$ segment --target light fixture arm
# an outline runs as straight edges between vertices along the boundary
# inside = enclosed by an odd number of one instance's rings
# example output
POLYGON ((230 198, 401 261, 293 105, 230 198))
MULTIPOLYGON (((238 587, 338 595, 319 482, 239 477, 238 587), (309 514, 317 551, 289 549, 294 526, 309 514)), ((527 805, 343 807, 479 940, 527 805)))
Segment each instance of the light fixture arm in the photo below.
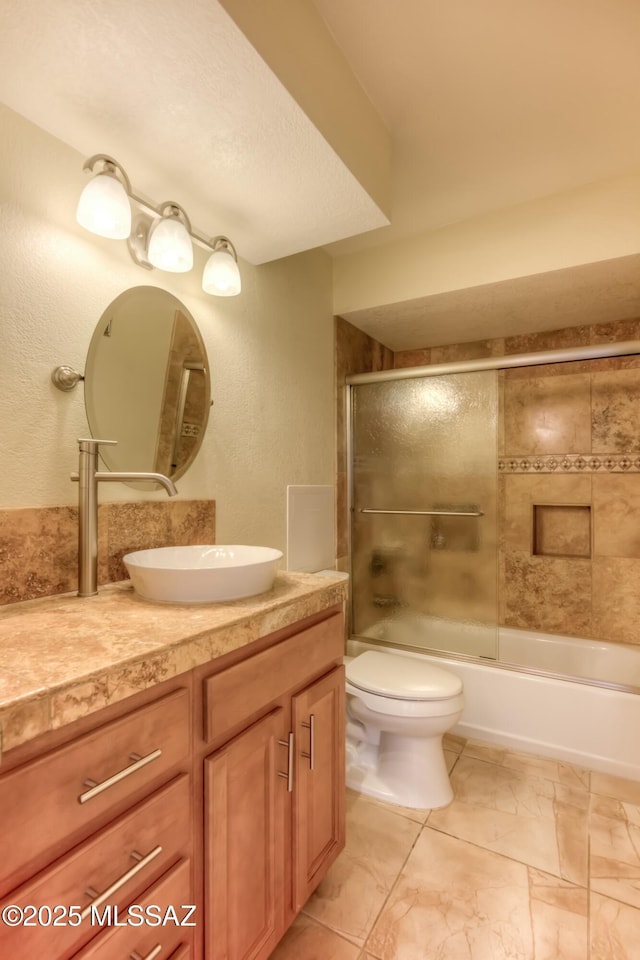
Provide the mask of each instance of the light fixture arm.
POLYGON ((218 235, 207 243, 207 246, 215 252, 218 250, 225 250, 229 252, 237 262, 237 253, 233 244, 226 236, 218 235))
POLYGON ((174 201, 168 201, 158 206, 156 212, 159 217, 175 217, 183 222, 189 234, 193 237, 193 233, 189 217, 183 207, 178 204, 174 201))
POLYGON ((102 172, 111 174, 112 175, 119 174, 128 195, 140 203, 138 198, 134 196, 132 189, 131 183, 123 167, 113 158, 104 154, 97 154, 89 158, 83 166, 83 170, 94 172, 97 165, 102 162, 104 168, 102 172))

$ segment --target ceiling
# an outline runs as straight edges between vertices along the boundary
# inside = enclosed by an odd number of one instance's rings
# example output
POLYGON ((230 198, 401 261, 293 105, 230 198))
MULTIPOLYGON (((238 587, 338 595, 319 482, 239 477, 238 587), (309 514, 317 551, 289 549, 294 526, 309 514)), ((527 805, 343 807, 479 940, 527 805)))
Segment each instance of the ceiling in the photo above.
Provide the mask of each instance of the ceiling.
POLYGON ((402 238, 640 168, 640 3, 633 0, 337 0, 313 0, 391 135, 393 147, 391 225, 340 244, 333 252, 343 252, 402 238))
MULTIPOLYGON (((331 254, 338 256, 393 242, 614 177, 640 170, 640 4, 635 0, 449 0, 400 0, 314 0, 333 36, 389 130, 393 146, 390 225, 332 245, 331 254)), ((394 350, 511 335, 640 316, 640 257, 629 256, 558 270, 345 313, 345 318, 394 350)))
POLYGON ((640 317, 640 254, 452 291, 348 313, 348 321, 394 351, 399 351, 535 333, 567 327, 607 323, 613 319, 640 317))
MULTIPOLYGON (((0 100, 86 157, 104 151, 123 164, 137 192, 157 202, 171 199, 183 204, 200 233, 230 235, 242 257, 257 264, 322 245, 335 258, 410 238, 640 169, 640 3, 636 0, 287 0, 269 0, 273 31, 306 70, 296 91, 275 68, 250 31, 242 31, 227 10, 269 18, 256 0, 112 0, 105 2, 30 0, 4 0, 0 14, 0 100), (323 66, 307 53, 294 21, 284 17, 297 9, 310 9, 372 104, 391 141, 390 205, 378 204, 348 159, 306 107, 304 84, 323 66)), ((619 262, 606 261, 354 311, 347 318, 396 350, 640 314, 640 271, 635 257, 621 257, 619 262)), ((329 105, 337 114, 340 98, 332 91, 329 105)))

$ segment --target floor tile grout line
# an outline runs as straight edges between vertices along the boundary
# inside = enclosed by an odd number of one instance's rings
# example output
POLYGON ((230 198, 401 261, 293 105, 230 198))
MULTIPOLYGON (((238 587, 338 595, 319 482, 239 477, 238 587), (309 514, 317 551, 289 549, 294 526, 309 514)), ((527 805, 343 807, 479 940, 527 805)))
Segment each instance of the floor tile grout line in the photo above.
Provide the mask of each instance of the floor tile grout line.
MULTIPOLYGON (((451 777, 458 768, 461 758, 498 768, 512 777, 517 782, 535 781, 550 783, 555 790, 575 791, 587 798, 585 835, 583 843, 582 864, 586 853, 586 873, 583 883, 562 875, 562 862, 557 872, 485 846, 473 840, 467 839, 431 823, 433 809, 427 810, 423 820, 413 818, 408 808, 399 809, 396 805, 377 798, 368 798, 363 793, 361 798, 372 800, 381 808, 413 824, 417 831, 415 838, 379 907, 375 912, 361 946, 320 920, 312 919, 360 951, 356 960, 379 959, 377 951, 372 952, 370 945, 373 932, 392 898, 407 867, 408 862, 426 829, 458 841, 471 847, 515 864, 527 870, 529 894, 529 909, 532 937, 534 932, 532 891, 536 883, 533 870, 576 892, 583 892, 586 899, 586 960, 593 956, 592 903, 592 807, 597 798, 620 800, 613 787, 609 789, 604 784, 598 792, 593 790, 593 771, 562 761, 531 754, 532 758, 538 757, 544 761, 548 760, 566 768, 568 772, 577 771, 570 782, 526 764, 526 760, 522 762, 523 770, 482 756, 473 756, 472 747, 469 753, 465 753, 466 745, 459 752, 449 751, 455 755, 448 773, 451 777)), ((633 910, 635 905, 610 894, 598 895, 633 910)))
MULTIPOLYGON (((530 885, 530 870, 534 869, 564 883, 569 883, 573 889, 585 891, 588 900, 589 894, 589 873, 587 869, 586 885, 580 884, 561 875, 491 849, 431 825, 428 821, 434 809, 429 810, 423 822, 412 820, 409 816, 393 809, 394 804, 385 804, 382 800, 383 807, 412 822, 419 826, 418 833, 400 868, 398 873, 386 896, 374 918, 370 929, 364 941, 363 951, 367 954, 369 940, 374 929, 392 894, 421 835, 426 828, 484 851, 491 853, 525 868, 527 872, 528 881, 530 885)), ((566 785, 547 777, 541 777, 535 772, 534 778, 547 780, 555 784, 566 785)), ((463 753, 457 754, 457 757, 449 772, 451 776, 463 753)), ((520 778, 527 778, 527 773, 520 771, 509 771, 516 774, 520 778)), ((487 760, 482 762, 491 763, 495 766, 503 766, 487 760)), ((589 839, 587 832, 587 844, 589 839)))
POLYGON ((417 834, 407 854, 403 861, 393 882, 373 921, 370 929, 364 942, 363 951, 366 953, 370 953, 368 945, 370 937, 377 923, 401 877, 409 859, 424 829, 424 824, 420 825, 417 824, 419 827, 417 834))
POLYGON ((462 843, 466 843, 475 848, 503 858, 507 860, 527 868, 535 870, 568 884, 577 889, 589 891, 587 875, 587 884, 580 884, 561 875, 554 873, 548 869, 520 860, 515 857, 482 845, 479 843, 456 835, 436 826, 425 823, 424 826, 441 835, 449 837, 462 843))
POLYGON ((476 760, 502 768, 518 776, 535 776, 565 786, 584 789, 588 793, 592 793, 591 782, 592 775, 596 772, 587 767, 583 767, 572 762, 536 753, 529 753, 503 748, 496 744, 477 740, 467 740, 460 751, 448 750, 448 752, 456 755, 456 760, 449 773, 450 775, 461 758, 476 760), (525 765, 530 761, 540 760, 546 763, 553 763, 575 771, 578 785, 566 783, 562 780, 547 775, 542 772, 533 770, 529 771, 517 769, 501 762, 487 757, 473 755, 474 746, 484 749, 489 748, 501 749, 507 754, 519 759, 525 765), (578 771, 585 775, 586 783, 581 780, 578 771))
POLYGON ((527 882, 528 904, 528 908, 532 948, 533 946, 534 960, 535 960, 536 945, 535 930, 535 925, 533 911, 533 899, 532 895, 533 881, 530 868, 527 868, 527 882))
POLYGON ((304 906, 300 912, 300 913, 313 923, 314 923, 338 937, 343 941, 363 952, 365 950, 364 941, 362 945, 359 944, 350 939, 342 932, 330 926, 330 925, 314 916, 305 912, 304 906))
MULTIPOLYGON (((374 916, 368 931, 363 940, 362 950, 366 952, 368 939, 398 880, 422 832, 425 821, 413 819, 405 813, 400 811, 393 805, 378 798, 372 797, 354 790, 354 798, 363 802, 367 805, 391 813, 412 825, 416 831, 416 835, 400 865, 397 873, 390 885, 388 891, 374 916)), ((324 928, 337 935, 353 946, 357 947, 360 945, 347 937, 344 932, 333 927, 325 921, 318 918, 314 915, 306 912, 304 906, 301 912, 308 918, 319 924, 324 928)), ((427 817, 432 811, 428 810, 427 817)))
POLYGON ((415 808, 416 810, 421 809, 426 810, 425 819, 418 819, 406 812, 409 808, 387 802, 379 798, 366 795, 367 794, 357 794, 358 798, 362 801, 370 805, 394 814, 420 827, 422 827, 431 813, 432 809, 422 808, 415 808))
POLYGON ((586 918, 587 926, 587 960, 590 960, 592 952, 591 947, 592 937, 591 914, 591 902, 592 898, 591 893, 591 810, 592 806, 591 799, 593 795, 590 793, 590 799, 588 813, 587 848, 587 881, 588 885, 587 892, 587 914, 586 918))
MULTIPOLYGON (((590 788, 581 783, 578 785, 569 784, 562 781, 545 775, 539 772, 531 771, 530 772, 518 770, 501 763, 485 758, 463 753, 458 758, 462 758, 492 765, 512 774, 518 778, 526 778, 533 777, 553 783, 571 789, 582 790, 590 794, 590 788)), ((457 760, 450 772, 451 774, 457 764, 457 760)), ((540 755, 531 755, 532 757, 540 755)), ((547 759, 542 756, 541 759, 547 759)))
MULTIPOLYGON (((481 846, 471 841, 462 839, 437 828, 431 827, 425 822, 420 828, 415 840, 406 856, 390 889, 374 919, 363 944, 361 957, 357 960, 365 960, 367 955, 379 960, 376 954, 372 953, 368 943, 380 917, 399 882, 409 859, 425 829, 429 829, 433 831, 460 841, 483 851, 488 852, 523 867, 527 872, 527 882, 529 890, 531 889, 531 870, 538 871, 564 883, 570 884, 573 889, 585 891, 587 902, 587 929, 586 934, 588 955, 584 960, 589 960, 591 940, 590 933, 590 902, 589 873, 587 873, 587 885, 576 884, 572 881, 543 869, 481 846)), ((534 942, 533 919, 531 912, 532 899, 529 894, 529 907, 531 920, 532 942, 534 942)))

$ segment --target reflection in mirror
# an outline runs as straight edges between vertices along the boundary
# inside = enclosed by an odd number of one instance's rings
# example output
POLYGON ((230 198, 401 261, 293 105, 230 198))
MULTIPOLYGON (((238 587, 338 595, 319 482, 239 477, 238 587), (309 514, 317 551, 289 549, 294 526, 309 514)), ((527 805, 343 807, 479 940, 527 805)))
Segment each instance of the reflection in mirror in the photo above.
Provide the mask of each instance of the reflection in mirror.
POLYGON ((125 291, 108 306, 97 325, 89 347, 85 371, 85 402, 90 429, 94 438, 116 440, 118 446, 101 448, 100 453, 107 467, 112 470, 160 472, 175 480, 184 474, 199 450, 208 420, 211 388, 206 350, 195 321, 177 298, 159 288, 143 286, 125 291))

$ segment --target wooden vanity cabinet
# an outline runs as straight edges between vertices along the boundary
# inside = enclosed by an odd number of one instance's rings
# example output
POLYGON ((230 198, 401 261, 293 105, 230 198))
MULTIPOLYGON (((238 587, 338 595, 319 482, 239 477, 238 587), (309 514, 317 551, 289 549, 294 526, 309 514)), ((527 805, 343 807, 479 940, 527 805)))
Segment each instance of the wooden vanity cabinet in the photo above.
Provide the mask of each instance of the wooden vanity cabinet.
POLYGON ((293 844, 293 881, 292 890, 294 915, 298 913, 344 846, 345 840, 345 685, 344 666, 339 666, 295 696, 292 701, 292 726, 301 745, 296 765, 294 783, 293 844))
POLYGON ((268 957, 344 845, 344 718, 343 615, 336 613, 260 653, 204 680, 204 733, 221 744, 204 757, 204 822, 205 844, 204 877, 205 960, 261 960, 268 957), (243 714, 249 723, 241 729, 243 714))
POLYGON ((90 926, 86 917, 80 926, 0 927, 0 957, 23 960, 38 956, 53 960, 111 960, 132 956, 177 960, 266 960, 344 844, 344 717, 343 618, 340 606, 332 608, 7 752, 0 766, 0 905, 77 905, 86 912, 93 900, 126 912, 130 905, 196 905, 195 927, 90 926))
POLYGON ((137 955, 141 958, 156 957, 160 960, 193 960, 192 945, 193 938, 191 926, 186 926, 193 920, 181 906, 185 902, 184 896, 190 889, 190 861, 182 860, 165 874, 137 900, 137 909, 134 915, 134 924, 109 927, 74 956, 74 960, 126 960, 137 955), (156 922, 174 916, 168 912, 173 907, 179 922, 156 922), (150 923, 139 924, 138 920, 143 914, 145 910, 150 923))
POLYGON ((162 695, 114 720, 100 722, 100 713, 94 719, 99 725, 85 733, 71 729, 77 735, 56 749, 47 749, 29 761, 7 771, 5 762, 0 767, 0 816, 5 837, 12 838, 2 852, 0 867, 0 896, 20 883, 73 844, 93 835, 102 824, 127 809, 178 770, 189 770, 191 751, 191 708, 190 691, 182 685, 175 690, 162 695))
MULTIPOLYGON (((20 960, 46 956, 47 960, 67 960, 72 957, 112 957, 102 944, 114 930, 114 910, 124 915, 129 905, 162 896, 167 872, 171 875, 170 893, 184 903, 193 903, 192 732, 192 703, 189 677, 182 677, 47 735, 6 755, 0 768, 0 820, 4 825, 0 843, 0 906, 17 905, 30 923, 13 927, 0 922, 0 956, 20 960)), ((192 947, 193 933, 188 928, 170 941, 171 930, 164 931, 164 941, 173 950, 192 947)), ((149 942, 149 929, 128 929, 132 950, 149 942)))
POLYGON ((205 931, 207 960, 228 960, 269 955, 282 935, 284 922, 286 817, 290 806, 286 796, 286 783, 277 776, 282 765, 283 708, 279 708, 261 719, 205 760, 205 931))

